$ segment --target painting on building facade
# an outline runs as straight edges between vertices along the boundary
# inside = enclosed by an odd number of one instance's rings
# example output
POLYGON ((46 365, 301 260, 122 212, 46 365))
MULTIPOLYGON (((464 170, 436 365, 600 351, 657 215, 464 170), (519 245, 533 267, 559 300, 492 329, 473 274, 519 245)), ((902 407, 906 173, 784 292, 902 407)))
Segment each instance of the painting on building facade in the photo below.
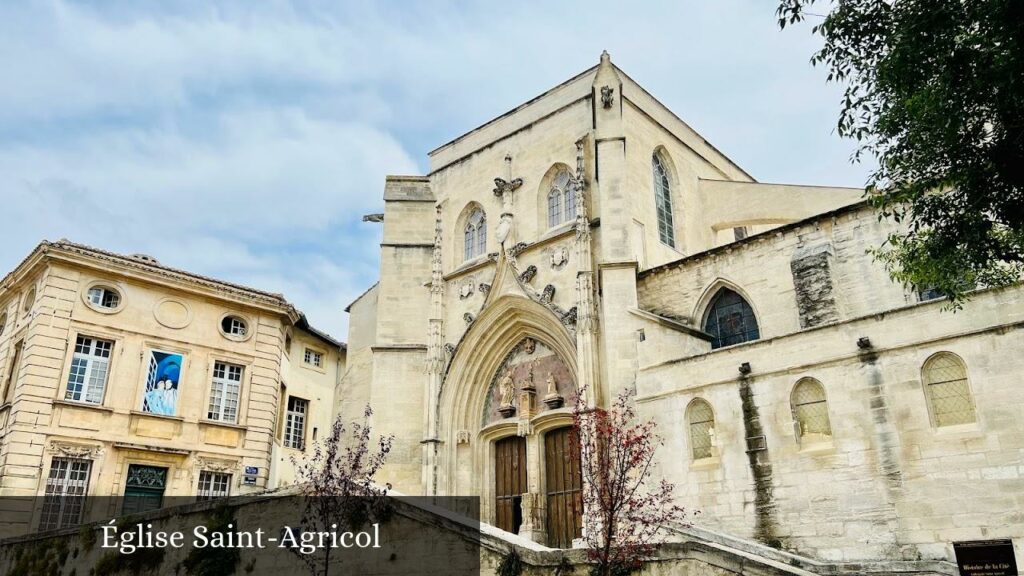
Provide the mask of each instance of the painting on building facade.
POLYGON ((147 372, 146 389, 143 400, 142 411, 162 415, 176 415, 181 369, 183 362, 183 358, 181 354, 151 350, 149 354, 149 360, 147 372))

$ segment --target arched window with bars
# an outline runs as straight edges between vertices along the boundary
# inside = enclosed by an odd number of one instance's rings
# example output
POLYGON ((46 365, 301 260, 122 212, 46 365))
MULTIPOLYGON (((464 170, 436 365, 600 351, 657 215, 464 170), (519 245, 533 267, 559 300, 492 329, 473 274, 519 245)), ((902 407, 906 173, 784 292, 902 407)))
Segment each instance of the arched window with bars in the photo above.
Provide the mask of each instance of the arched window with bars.
POLYGON ((930 357, 925 363, 922 370, 926 396, 933 424, 937 427, 974 423, 977 419, 975 407, 968 380, 966 365, 960 357, 950 352, 940 352, 930 357))
POLYGON ((791 394, 791 408, 793 416, 796 437, 800 443, 810 443, 829 440, 832 435, 826 397, 824 387, 818 380, 811 378, 802 378, 795 385, 791 394))
POLYGON ((660 153, 656 152, 652 157, 652 168, 654 185, 656 212, 659 238, 662 243, 674 248, 676 247, 675 237, 672 194, 670 180, 666 164, 660 153))
POLYGON ((486 253, 487 224, 486 220, 486 216, 482 209, 477 208, 468 217, 464 231, 464 260, 467 261, 482 255, 486 253))
POLYGON ((704 321, 703 330, 712 336, 712 349, 760 339, 759 327, 752 308, 746 300, 738 293, 728 288, 721 288, 711 301, 704 321))
POLYGON ((548 195, 548 227, 554 227, 566 222, 574 220, 576 216, 575 196, 576 192, 567 169, 561 168, 554 177, 548 195))
POLYGON ((715 425, 713 411, 709 403, 702 399, 697 398, 691 402, 686 411, 686 419, 689 432, 692 460, 700 460, 714 456, 714 429, 715 425))

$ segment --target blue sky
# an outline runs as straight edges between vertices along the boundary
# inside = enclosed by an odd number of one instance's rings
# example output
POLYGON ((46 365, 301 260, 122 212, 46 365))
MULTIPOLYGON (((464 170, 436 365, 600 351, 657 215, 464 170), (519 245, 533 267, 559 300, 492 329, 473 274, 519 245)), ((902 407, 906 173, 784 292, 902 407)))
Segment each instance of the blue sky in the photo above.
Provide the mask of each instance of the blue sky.
POLYGON ((342 308, 376 279, 379 225, 361 223, 362 214, 380 210, 384 175, 423 173, 429 150, 531 98, 596 63, 601 51, 719 148, 761 181, 861 186, 870 167, 848 163, 853 145, 834 134, 840 91, 807 63, 817 44, 807 27, 778 31, 771 0, 475 2, 80 2, 4 2, 0 8, 0 69, 5 77, 0 95, 0 193, 4 200, 0 269, 11 270, 40 240, 65 238, 120 252, 150 254, 167 264, 285 294, 320 327, 344 339, 348 324, 342 308))

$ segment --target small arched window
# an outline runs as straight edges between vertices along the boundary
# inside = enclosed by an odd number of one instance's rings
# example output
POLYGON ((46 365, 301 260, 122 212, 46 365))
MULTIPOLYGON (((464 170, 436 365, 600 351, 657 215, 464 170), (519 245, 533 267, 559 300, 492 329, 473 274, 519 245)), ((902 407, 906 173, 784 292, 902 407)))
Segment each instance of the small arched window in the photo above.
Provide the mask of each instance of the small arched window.
POLYGON ((759 339, 760 335, 756 318, 751 307, 744 298, 734 291, 723 287, 715 296, 711 302, 704 324, 704 331, 712 335, 712 345, 713 349, 759 339))
POLYGON ((658 229, 660 241, 665 244, 674 248, 675 244, 672 199, 669 176, 664 161, 659 154, 655 153, 652 157, 652 165, 655 195, 658 229))
POLYGON ((701 399, 696 399, 687 408, 686 417, 690 438, 692 458, 696 460, 713 457, 714 417, 710 404, 701 399))
POLYGON ((571 177, 568 171, 562 167, 552 181, 551 189, 548 193, 548 222, 550 228, 575 219, 576 214, 575 199, 575 190, 571 182, 571 177))
POLYGON ((482 255, 486 252, 486 248, 487 226, 485 213, 480 209, 475 209, 468 218, 464 232, 464 260, 469 260, 482 255))
POLYGON ((941 352, 934 355, 925 362, 923 369, 923 378, 928 403, 934 424, 938 427, 972 423, 976 421, 975 407, 968 382, 966 366, 960 357, 948 352, 941 352))
POLYGON ((826 398, 824 388, 820 382, 812 378, 803 378, 795 385, 791 395, 791 406, 797 438, 801 442, 809 440, 823 440, 831 437, 831 430, 826 398))

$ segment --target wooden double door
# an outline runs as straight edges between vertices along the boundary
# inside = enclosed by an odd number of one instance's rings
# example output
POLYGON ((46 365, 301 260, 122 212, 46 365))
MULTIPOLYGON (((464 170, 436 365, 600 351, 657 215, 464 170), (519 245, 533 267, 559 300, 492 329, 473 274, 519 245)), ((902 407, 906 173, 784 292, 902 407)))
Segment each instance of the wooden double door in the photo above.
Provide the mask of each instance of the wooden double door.
MULTIPOLYGON (((542 437, 547 543, 549 547, 570 548, 573 539, 581 537, 582 515, 582 481, 579 452, 571 446, 569 426, 548 432, 542 437)), ((515 436, 497 441, 495 445, 495 521, 498 528, 517 534, 523 522, 522 509, 522 495, 528 491, 527 438, 515 436)))

